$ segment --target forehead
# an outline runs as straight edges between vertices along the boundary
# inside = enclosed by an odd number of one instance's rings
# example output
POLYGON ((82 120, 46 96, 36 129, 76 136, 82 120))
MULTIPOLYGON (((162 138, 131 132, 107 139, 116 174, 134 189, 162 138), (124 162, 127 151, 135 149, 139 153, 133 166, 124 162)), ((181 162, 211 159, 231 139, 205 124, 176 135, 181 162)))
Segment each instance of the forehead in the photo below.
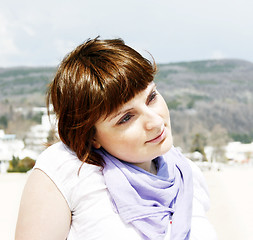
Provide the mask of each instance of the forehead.
POLYGON ((114 113, 114 114, 123 110, 129 107, 137 102, 138 105, 138 101, 142 100, 142 98, 146 98, 154 88, 156 86, 154 82, 151 82, 147 87, 147 88, 141 91, 132 98, 132 99, 125 103, 120 106, 114 113))
POLYGON ((105 115, 97 122, 106 121, 110 121, 112 120, 123 113, 134 108, 135 106, 139 104, 140 101, 145 101, 147 97, 148 97, 150 93, 156 86, 154 82, 152 82, 147 86, 148 87, 137 94, 130 100, 128 102, 124 103, 117 108, 116 110, 111 113, 107 115, 105 115))

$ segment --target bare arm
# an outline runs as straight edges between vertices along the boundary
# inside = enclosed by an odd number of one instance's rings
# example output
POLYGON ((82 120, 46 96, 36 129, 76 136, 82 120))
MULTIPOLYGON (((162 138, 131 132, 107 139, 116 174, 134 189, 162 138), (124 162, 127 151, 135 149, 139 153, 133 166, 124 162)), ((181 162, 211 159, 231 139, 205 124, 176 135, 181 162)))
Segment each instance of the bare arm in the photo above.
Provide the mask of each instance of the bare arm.
POLYGON ((25 187, 21 201, 18 219, 16 229, 16 233, 15 240, 64 240, 67 238, 70 227, 71 219, 71 213, 69 208, 64 198, 56 186, 46 174, 40 170, 36 169, 31 173, 25 187))

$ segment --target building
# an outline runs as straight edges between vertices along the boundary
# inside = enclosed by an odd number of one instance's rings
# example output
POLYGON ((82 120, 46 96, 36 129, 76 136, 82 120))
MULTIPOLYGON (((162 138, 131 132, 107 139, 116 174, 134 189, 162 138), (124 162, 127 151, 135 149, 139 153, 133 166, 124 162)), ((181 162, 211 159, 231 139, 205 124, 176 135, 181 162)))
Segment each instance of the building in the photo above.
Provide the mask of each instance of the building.
POLYGON ((225 148, 226 155, 227 159, 238 163, 253 163, 253 141, 252 143, 244 144, 240 142, 230 142, 225 148))
POLYGON ((5 134, 4 130, 0 130, 0 172, 3 173, 7 172, 7 170, 9 167, 9 162, 12 160, 13 156, 17 157, 22 151, 24 148, 24 142, 21 140, 16 139, 16 135, 14 134, 5 134))
POLYGON ((36 160, 38 156, 45 148, 45 143, 47 143, 47 139, 50 131, 54 126, 55 128, 56 119, 54 115, 50 116, 50 121, 47 114, 43 114, 41 124, 32 126, 27 134, 26 140, 21 140, 17 139, 15 134, 5 134, 4 130, 0 130, 0 173, 6 173, 9 166, 9 162, 15 157, 22 159, 26 157, 29 157, 36 160))
POLYGON ((25 140, 25 146, 26 148, 36 152, 39 153, 45 149, 45 145, 47 142, 49 131, 54 128, 55 130, 56 126, 56 120, 55 115, 50 115, 50 120, 47 114, 43 114, 42 117, 41 124, 35 125, 31 127, 29 132, 27 134, 25 140))

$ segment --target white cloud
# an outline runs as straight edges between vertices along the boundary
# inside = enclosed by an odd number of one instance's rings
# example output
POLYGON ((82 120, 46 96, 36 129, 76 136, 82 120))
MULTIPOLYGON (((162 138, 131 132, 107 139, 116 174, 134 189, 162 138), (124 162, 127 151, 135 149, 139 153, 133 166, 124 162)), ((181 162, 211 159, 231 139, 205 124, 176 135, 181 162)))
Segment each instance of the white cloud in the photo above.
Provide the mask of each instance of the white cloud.
POLYGON ((214 50, 216 51, 213 51, 210 57, 212 59, 213 59, 217 60, 226 58, 226 56, 223 52, 219 50, 214 50))
POLYGON ((64 55, 86 39, 95 37, 99 35, 103 38, 121 37, 131 46, 141 51, 149 51, 155 58, 156 62, 189 61, 199 59, 232 57, 253 61, 253 35, 251 30, 253 26, 253 16, 251 12, 253 5, 253 0, 237 0, 233 1, 227 0, 183 0, 179 1, 173 0, 98 0, 94 1, 72 0, 37 1, 31 0, 3 0, 0 11, 0 52, 1 56, 0 67, 5 63, 11 65, 19 64, 30 65, 47 65, 53 62, 58 62, 64 55))
POLYGON ((0 47, 0 52, 1 58, 5 58, 5 55, 13 55, 19 53, 19 51, 17 47, 14 42, 14 39, 10 31, 9 30, 9 25, 4 16, 2 15, 0 15, 0 47))
POLYGON ((63 39, 55 39, 53 44, 56 50, 60 56, 62 56, 66 55, 66 54, 74 49, 75 46, 76 48, 76 43, 72 41, 70 41, 63 39))
POLYGON ((25 31, 26 34, 32 37, 35 36, 35 31, 32 29, 33 28, 27 25, 24 25, 20 27, 25 31))

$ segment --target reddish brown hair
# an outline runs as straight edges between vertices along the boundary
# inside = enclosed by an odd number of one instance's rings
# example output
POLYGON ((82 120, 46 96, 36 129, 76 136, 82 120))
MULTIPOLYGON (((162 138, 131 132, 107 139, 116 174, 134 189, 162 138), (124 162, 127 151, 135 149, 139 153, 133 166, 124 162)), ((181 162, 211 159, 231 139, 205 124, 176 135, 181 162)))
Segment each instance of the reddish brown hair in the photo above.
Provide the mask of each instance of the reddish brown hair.
POLYGON ((101 117, 105 117, 116 110, 117 108, 131 99, 138 93, 146 88, 151 81, 152 83, 157 67, 148 60, 144 58, 137 52, 128 46, 120 39, 106 40, 101 40, 97 38, 87 41, 79 46, 65 57, 59 66, 54 79, 50 85, 48 93, 47 104, 52 103, 58 120, 58 129, 60 140, 76 153, 78 158, 82 161, 103 167, 103 159, 92 151, 92 142, 95 132, 95 124, 101 117))

